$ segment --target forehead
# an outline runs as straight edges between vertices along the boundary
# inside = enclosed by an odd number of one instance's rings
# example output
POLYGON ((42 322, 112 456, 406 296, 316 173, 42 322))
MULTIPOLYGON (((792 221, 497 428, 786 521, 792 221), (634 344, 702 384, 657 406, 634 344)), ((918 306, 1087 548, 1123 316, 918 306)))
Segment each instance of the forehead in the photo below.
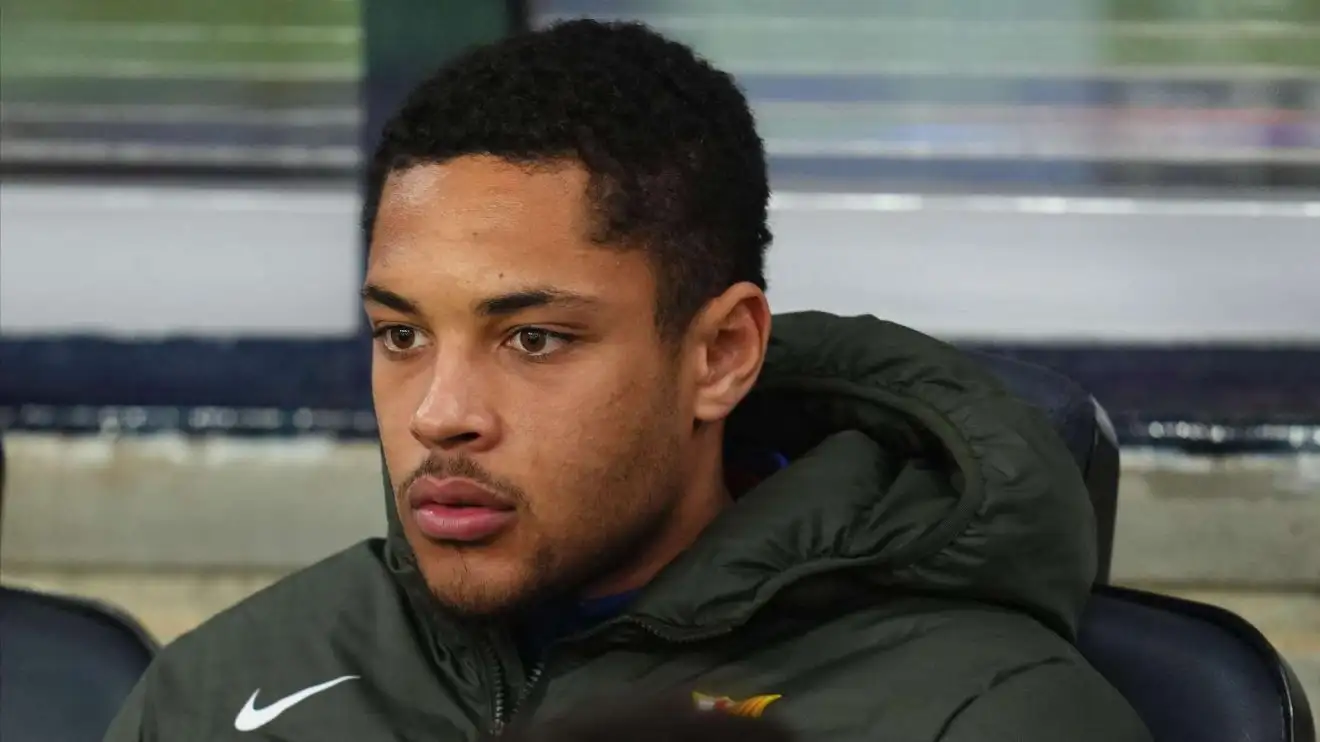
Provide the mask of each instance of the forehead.
POLYGON ((567 163, 527 167, 489 156, 466 156, 442 163, 416 166, 390 174, 383 187, 373 242, 388 248, 393 242, 387 238, 398 232, 423 232, 442 237, 482 238, 526 231, 535 225, 563 237, 578 233, 585 238, 587 173, 579 166, 567 163))
POLYGON ((641 250, 623 250, 597 244, 591 240, 591 212, 586 193, 589 175, 581 166, 571 163, 529 167, 488 156, 466 156, 442 163, 416 166, 390 175, 384 185, 372 235, 369 265, 370 281, 384 276, 407 280, 422 272, 436 278, 484 284, 518 282, 551 283, 570 290, 573 283, 614 284, 632 292, 651 287, 650 268, 641 250))

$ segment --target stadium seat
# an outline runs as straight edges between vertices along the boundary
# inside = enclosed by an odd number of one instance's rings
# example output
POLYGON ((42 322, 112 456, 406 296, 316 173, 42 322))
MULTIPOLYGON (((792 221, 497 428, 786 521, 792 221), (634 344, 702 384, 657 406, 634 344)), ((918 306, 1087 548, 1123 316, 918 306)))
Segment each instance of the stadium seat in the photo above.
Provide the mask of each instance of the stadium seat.
POLYGON ((1251 624, 1227 610, 1195 602, 1128 589, 1104 586, 1097 588, 1082 622, 1079 646, 1086 658, 1126 697, 1146 723, 1157 742, 1316 742, 1314 722, 1303 688, 1283 658, 1251 624))
POLYGON ((1083 617, 1078 644, 1083 654, 1131 703, 1159 742, 1316 742, 1314 722, 1306 696, 1295 675, 1263 635, 1248 622, 1227 610, 1191 601, 1108 585, 1119 480, 1119 453, 1114 431, 1102 408, 1079 386, 1054 372, 1004 357, 974 353, 1014 394, 1043 410, 1052 420, 1083 471, 1097 518, 1100 546, 1100 569, 1092 599, 1083 617))
POLYGON ((157 646, 134 620, 105 606, 86 600, 7 587, 0 587, 0 719, 0 740, 41 740, 49 742, 99 742, 126 697, 150 664, 157 646))
POLYGON ((1108 584, 1112 559, 1119 481, 1119 451, 1115 432, 1104 411, 1091 395, 1070 379, 1048 369, 1002 356, 972 352, 972 356, 998 377, 1011 393, 1041 409, 1053 423, 1067 445, 1084 476, 1096 517, 1098 549, 1097 584, 1108 584))
MULTIPOLYGON (((122 703, 152 661, 157 646, 135 620, 108 607, 88 600, 49 594, 0 585, 0 741, 99 742, 122 703)), ((0 439, 0 517, 3 513, 3 497, 5 481, 5 451, 0 439)))

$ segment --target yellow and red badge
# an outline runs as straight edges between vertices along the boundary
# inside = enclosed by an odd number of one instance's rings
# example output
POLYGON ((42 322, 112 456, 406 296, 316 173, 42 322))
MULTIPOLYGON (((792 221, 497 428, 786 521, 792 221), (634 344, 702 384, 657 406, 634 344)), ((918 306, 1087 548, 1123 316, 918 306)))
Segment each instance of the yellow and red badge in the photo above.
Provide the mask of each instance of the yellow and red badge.
POLYGON ((726 696, 722 697, 716 697, 694 692, 692 696, 696 709, 704 711, 716 711, 744 717, 759 718, 770 704, 781 698, 781 695, 758 695, 739 701, 726 696))

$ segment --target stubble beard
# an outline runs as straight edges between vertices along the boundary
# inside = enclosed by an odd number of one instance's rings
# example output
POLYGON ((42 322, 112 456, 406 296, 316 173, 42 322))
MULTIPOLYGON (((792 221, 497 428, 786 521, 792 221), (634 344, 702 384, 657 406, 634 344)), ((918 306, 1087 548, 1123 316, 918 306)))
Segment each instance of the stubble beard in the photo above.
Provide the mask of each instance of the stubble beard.
MULTIPOLYGON (((482 546, 451 546, 450 563, 441 583, 427 578, 411 542, 404 557, 440 611, 467 622, 497 622, 533 611, 537 605, 582 594, 584 590, 634 566, 667 527, 682 496, 681 441, 652 433, 658 429, 642 423, 627 437, 628 442, 609 462, 605 469, 583 477, 574 501, 581 503, 581 522, 572 534, 560 534, 551 542, 538 532, 527 555, 514 568, 523 573, 508 584, 482 584, 481 569, 472 569, 482 546)), ((641 414, 635 420, 665 420, 641 414)))

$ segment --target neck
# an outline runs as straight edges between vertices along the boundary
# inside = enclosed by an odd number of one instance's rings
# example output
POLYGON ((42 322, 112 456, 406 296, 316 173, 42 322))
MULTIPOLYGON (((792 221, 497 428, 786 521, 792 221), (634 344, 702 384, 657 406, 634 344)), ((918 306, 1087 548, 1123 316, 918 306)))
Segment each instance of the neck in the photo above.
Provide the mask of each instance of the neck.
POLYGON ((693 442, 693 450, 697 452, 688 463, 685 492, 666 515, 663 523, 645 548, 635 554, 627 567, 612 573, 590 585, 581 595, 586 599, 629 592, 645 586, 665 567, 690 547, 712 521, 734 502, 725 483, 721 442, 723 431, 719 429, 702 430, 693 442))

